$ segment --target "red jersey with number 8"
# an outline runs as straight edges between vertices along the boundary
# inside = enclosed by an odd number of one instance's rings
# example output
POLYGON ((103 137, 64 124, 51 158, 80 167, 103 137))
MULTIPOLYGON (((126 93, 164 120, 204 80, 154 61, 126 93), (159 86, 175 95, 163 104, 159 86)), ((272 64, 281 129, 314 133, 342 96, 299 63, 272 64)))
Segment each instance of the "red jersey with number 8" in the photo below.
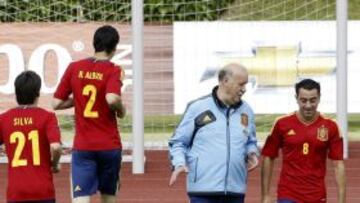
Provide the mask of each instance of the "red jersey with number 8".
POLYGON ((262 151, 263 155, 273 158, 277 157, 279 149, 282 148, 282 168, 278 188, 278 199, 288 199, 301 202, 326 202, 326 190, 325 185, 326 161, 327 157, 333 160, 343 160, 343 141, 337 125, 333 120, 325 118, 320 114, 312 123, 307 124, 302 122, 298 117, 296 113, 280 118, 276 121, 270 135, 267 139, 262 151))
POLYGON ((120 149, 121 147, 120 137, 117 127, 116 113, 110 109, 110 108, 106 101, 105 96, 108 93, 114 93, 120 95, 120 91, 122 84, 121 79, 123 75, 122 69, 108 60, 98 61, 92 58, 86 59, 71 63, 65 72, 57 89, 53 96, 64 101, 67 100, 72 93, 73 95, 75 110, 75 135, 73 148, 79 150, 90 150, 94 151, 120 149))
POLYGON ((18 107, 10 110, 0 115, 0 143, 4 143, 8 159, 8 180, 7 197, 8 201, 50 200, 55 199, 55 193, 51 168, 51 160, 50 143, 60 143, 60 132, 55 114, 49 112, 43 109, 35 107, 18 107))

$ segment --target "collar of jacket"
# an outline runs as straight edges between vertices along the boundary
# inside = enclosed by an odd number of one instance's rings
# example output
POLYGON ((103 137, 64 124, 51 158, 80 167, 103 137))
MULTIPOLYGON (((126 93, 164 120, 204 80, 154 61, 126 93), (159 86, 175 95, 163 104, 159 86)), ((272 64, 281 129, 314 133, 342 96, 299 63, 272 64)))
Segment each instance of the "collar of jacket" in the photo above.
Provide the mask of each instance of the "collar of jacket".
MULTIPOLYGON (((226 109, 228 108, 218 97, 216 93, 219 87, 217 86, 215 86, 212 91, 212 96, 217 106, 222 109, 226 109)), ((230 106, 230 108, 235 109, 239 108, 242 104, 243 103, 241 99, 239 102, 234 104, 230 106)))

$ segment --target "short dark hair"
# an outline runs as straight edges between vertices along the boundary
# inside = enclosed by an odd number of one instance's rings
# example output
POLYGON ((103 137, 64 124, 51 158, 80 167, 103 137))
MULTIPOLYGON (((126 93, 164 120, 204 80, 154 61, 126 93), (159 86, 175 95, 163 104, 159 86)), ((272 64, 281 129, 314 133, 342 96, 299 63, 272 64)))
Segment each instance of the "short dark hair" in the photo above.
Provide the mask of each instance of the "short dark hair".
POLYGON ((104 51, 108 54, 109 54, 114 50, 115 50, 117 45, 119 41, 119 35, 116 29, 108 24, 97 29, 94 35, 93 40, 93 44, 95 51, 96 52, 100 52, 104 51))
POLYGON ((315 89, 317 90, 319 95, 320 95, 321 90, 320 85, 319 83, 311 79, 304 79, 300 81, 301 82, 296 83, 295 87, 296 95, 300 94, 299 93, 300 88, 306 89, 307 90, 311 90, 315 89))
POLYGON ((28 71, 24 71, 16 77, 14 84, 15 88, 16 97, 17 103, 21 105, 34 104, 36 98, 39 97, 40 93, 41 83, 41 79, 39 75, 33 71, 26 70, 28 71))

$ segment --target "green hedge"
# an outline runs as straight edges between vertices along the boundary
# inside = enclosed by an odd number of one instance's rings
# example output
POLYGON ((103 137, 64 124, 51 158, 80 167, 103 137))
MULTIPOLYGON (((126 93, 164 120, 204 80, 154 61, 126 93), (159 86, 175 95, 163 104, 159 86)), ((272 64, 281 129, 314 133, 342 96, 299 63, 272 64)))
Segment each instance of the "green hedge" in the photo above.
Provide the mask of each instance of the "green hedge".
MULTIPOLYGON (((197 21, 226 20, 334 20, 335 16, 336 0, 315 0, 311 1, 293 0, 284 1, 283 3, 277 0, 172 0, 144 0, 144 17, 146 22, 151 23, 170 23, 174 21, 197 21)), ((131 0, 0 0, 0 22, 82 22, 91 21, 130 22, 131 18, 131 0)), ((355 20, 360 18, 360 0, 349 0, 349 19, 355 20)))
POLYGON ((157 22, 159 21, 163 22, 182 21, 194 21, 215 20, 221 17, 221 14, 225 12, 226 10, 235 0, 172 0, 147 0, 144 9, 144 15, 145 21, 157 22))
MULTIPOLYGON (((105 21, 128 22, 131 18, 131 0, 59 0, 55 1, 51 0, 0 0, 0 22, 75 22, 94 21, 105 21)), ((206 20, 216 20, 224 10, 222 9, 227 7, 235 0, 203 0, 199 1, 193 0, 144 0, 144 15, 145 21, 152 21, 171 22, 175 20, 179 21, 206 20)))

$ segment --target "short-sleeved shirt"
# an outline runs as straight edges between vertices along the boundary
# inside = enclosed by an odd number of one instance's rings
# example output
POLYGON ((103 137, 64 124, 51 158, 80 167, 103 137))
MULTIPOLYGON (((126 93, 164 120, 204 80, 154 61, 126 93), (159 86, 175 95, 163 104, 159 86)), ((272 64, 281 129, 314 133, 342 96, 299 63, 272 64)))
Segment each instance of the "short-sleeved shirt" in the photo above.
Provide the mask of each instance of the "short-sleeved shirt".
POLYGON ((262 151, 262 155, 274 158, 278 156, 279 149, 282 149, 282 156, 283 160, 278 189, 278 199, 288 199, 300 201, 313 202, 326 199, 326 191, 324 179, 326 171, 326 161, 327 157, 333 160, 343 160, 343 141, 336 123, 332 120, 320 115, 310 124, 303 123, 298 117, 296 113, 290 115, 280 118, 276 121, 262 151))
POLYGON ((111 62, 107 60, 101 61, 97 61, 92 58, 82 60, 71 63, 65 72, 55 93, 54 92, 54 97, 66 101, 70 95, 73 94, 75 110, 75 128, 74 149, 81 150, 89 150, 93 151, 118 149, 121 148, 120 136, 117 127, 116 113, 108 106, 105 95, 108 93, 112 93, 120 95, 122 73, 122 69, 111 62))
POLYGON ((0 115, 0 143, 4 143, 8 159, 8 180, 7 197, 8 201, 46 200, 55 199, 55 193, 51 168, 51 160, 50 143, 60 143, 60 133, 57 120, 54 113, 51 113, 43 109, 35 107, 19 108, 21 107, 10 110, 0 115))

